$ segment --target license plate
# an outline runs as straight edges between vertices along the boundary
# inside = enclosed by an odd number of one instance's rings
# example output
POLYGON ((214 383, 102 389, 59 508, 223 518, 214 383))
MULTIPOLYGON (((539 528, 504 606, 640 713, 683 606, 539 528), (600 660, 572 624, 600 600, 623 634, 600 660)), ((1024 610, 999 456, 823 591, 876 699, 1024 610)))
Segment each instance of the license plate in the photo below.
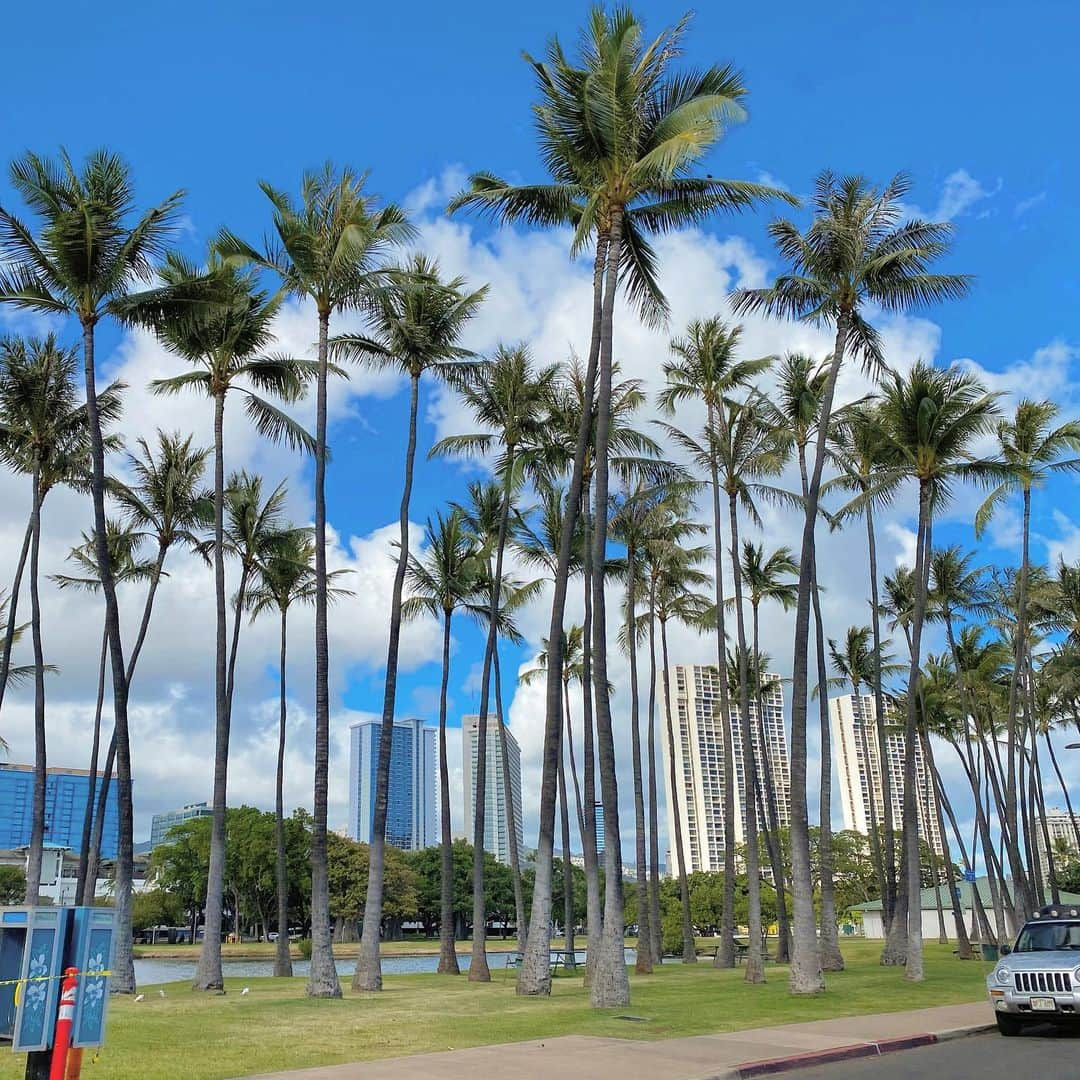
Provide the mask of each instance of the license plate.
POLYGON ((1047 1012, 1056 1011, 1057 1008, 1055 999, 1051 997, 1033 997, 1029 1000, 1032 1011, 1038 1011, 1047 1012))

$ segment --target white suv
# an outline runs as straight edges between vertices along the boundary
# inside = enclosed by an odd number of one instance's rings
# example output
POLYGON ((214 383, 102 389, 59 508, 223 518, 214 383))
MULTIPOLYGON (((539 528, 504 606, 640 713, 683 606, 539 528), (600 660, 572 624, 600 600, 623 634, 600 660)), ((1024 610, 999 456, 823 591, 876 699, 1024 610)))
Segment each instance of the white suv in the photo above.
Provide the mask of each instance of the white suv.
POLYGON ((987 987, 999 1031, 1006 1036, 1017 1036, 1026 1023, 1080 1021, 1080 907, 1051 906, 1041 909, 1021 930, 1013 947, 1002 946, 1002 956, 987 979, 987 987))

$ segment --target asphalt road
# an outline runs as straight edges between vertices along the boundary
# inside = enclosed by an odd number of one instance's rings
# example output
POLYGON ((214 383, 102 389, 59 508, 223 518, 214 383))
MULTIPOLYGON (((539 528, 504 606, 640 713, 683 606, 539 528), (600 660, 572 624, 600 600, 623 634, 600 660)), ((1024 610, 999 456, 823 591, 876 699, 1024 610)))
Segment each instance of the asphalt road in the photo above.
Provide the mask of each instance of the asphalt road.
POLYGON ((980 1080, 1016 1080, 1023 1077, 1068 1078, 1080 1076, 1080 1025, 1067 1029, 1044 1026, 1033 1028, 1014 1038, 1006 1038, 994 1033, 951 1040, 937 1045, 796 1071, 788 1074, 798 1080, 904 1080, 917 1077, 934 1077, 946 1080, 969 1078, 980 1080))

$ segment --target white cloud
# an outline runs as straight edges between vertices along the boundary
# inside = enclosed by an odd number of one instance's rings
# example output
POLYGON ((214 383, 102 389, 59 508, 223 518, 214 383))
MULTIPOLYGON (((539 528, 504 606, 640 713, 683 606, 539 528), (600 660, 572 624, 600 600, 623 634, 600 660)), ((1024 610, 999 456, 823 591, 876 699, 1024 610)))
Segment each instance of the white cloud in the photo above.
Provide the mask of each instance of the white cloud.
MULTIPOLYGON (((993 188, 988 188, 963 168, 955 170, 945 178, 936 207, 931 210, 925 210, 914 204, 904 204, 908 216, 930 221, 949 222, 967 214, 980 203, 984 203, 998 193, 1002 187, 1001 179, 993 188)), ((978 217, 986 216, 990 211, 984 208, 978 217)))

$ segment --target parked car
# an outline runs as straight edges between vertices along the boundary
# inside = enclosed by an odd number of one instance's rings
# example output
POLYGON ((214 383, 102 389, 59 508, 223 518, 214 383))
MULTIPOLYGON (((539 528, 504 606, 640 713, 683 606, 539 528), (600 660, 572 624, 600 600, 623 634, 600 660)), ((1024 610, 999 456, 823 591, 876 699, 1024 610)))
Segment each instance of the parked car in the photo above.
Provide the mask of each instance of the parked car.
POLYGON ((1026 1024, 1050 1022, 1064 1024, 1080 1023, 1080 907, 1053 905, 1042 909, 1024 925, 1012 946, 1002 945, 1000 958, 987 979, 987 988, 999 1032, 1005 1036, 1017 1036, 1026 1024))

